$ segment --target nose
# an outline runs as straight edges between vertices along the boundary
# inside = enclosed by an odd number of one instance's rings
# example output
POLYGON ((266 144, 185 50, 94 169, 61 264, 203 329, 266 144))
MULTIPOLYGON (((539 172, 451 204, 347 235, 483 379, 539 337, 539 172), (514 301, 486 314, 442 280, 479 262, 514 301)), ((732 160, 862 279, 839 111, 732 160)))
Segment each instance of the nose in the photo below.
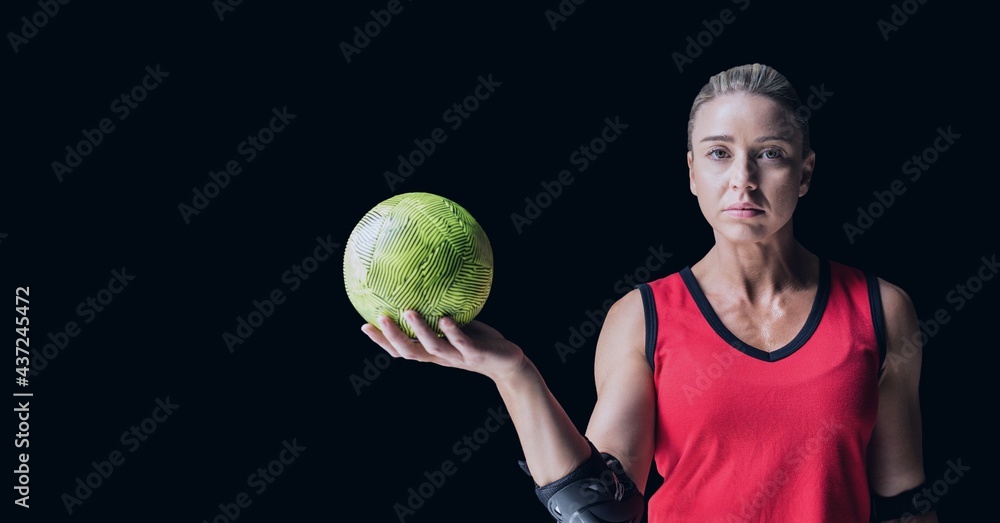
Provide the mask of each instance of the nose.
POLYGON ((756 190, 758 185, 756 178, 757 174, 756 163, 748 155, 731 163, 731 170, 730 185, 732 189, 739 191, 744 189, 751 190, 756 190))

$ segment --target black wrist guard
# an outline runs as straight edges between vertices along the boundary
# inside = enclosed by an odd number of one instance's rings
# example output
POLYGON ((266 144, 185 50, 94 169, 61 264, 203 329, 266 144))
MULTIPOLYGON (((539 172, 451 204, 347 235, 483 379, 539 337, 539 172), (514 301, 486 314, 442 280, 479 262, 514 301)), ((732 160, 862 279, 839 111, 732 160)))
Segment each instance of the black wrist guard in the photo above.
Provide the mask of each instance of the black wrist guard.
POLYGON ((872 501, 875 518, 877 522, 899 519, 905 516, 913 516, 919 514, 925 514, 933 509, 932 499, 922 493, 927 483, 925 482, 915 487, 891 497, 882 497, 872 492, 872 501))
MULTIPOLYGON (((643 495, 638 491, 634 483, 627 475, 618 460, 612 456, 600 453, 588 439, 592 452, 590 458, 578 468, 564 477, 544 486, 536 486, 536 494, 557 522, 590 523, 636 523, 641 520, 645 507, 643 495)), ((521 468, 530 476, 530 472, 525 462, 520 461, 521 468)))

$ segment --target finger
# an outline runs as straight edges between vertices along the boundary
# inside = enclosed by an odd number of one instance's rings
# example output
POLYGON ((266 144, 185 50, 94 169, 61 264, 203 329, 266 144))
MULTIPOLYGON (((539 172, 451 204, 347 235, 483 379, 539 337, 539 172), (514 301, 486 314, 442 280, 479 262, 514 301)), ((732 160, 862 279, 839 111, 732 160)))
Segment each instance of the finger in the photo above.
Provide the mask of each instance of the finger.
POLYGON ((395 322, 387 316, 379 316, 377 319, 379 328, 384 337, 401 357, 415 360, 418 355, 414 350, 413 343, 409 337, 405 335, 395 322))
POLYGON ((429 353, 418 343, 407 336, 395 323, 392 319, 381 315, 378 319, 382 333, 392 346, 402 358, 426 362, 431 362, 441 364, 447 364, 443 359, 429 353))
POLYGON ((400 354, 377 328, 369 323, 365 323, 361 330, 373 341, 394 358, 399 358, 400 354))
POLYGON ((473 343, 473 339, 459 328, 456 322, 451 317, 442 317, 439 321, 439 327, 445 335, 452 346, 460 353, 465 356, 467 350, 471 349, 473 343))
POLYGON ((408 310, 403 313, 404 319, 410 326, 423 348, 430 354, 446 359, 462 361, 462 354, 445 339, 438 337, 436 333, 432 330, 420 314, 412 310, 408 310))

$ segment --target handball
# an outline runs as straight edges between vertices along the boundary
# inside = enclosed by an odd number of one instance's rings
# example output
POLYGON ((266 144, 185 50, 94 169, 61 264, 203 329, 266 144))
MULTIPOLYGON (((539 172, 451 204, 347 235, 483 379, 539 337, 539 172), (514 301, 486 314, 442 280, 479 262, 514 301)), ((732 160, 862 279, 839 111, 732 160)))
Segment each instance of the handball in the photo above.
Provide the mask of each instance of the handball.
POLYGON ((420 313, 439 337, 443 335, 438 327, 440 317, 449 316, 460 326, 467 324, 480 312, 490 293, 493 275, 493 254, 488 238, 478 223, 463 207, 444 197, 428 193, 415 192, 396 195, 380 203, 365 214, 350 234, 345 250, 344 275, 347 294, 352 304, 365 320, 378 328, 377 317, 386 314, 412 339, 416 336, 402 317, 403 310, 412 309, 420 313))

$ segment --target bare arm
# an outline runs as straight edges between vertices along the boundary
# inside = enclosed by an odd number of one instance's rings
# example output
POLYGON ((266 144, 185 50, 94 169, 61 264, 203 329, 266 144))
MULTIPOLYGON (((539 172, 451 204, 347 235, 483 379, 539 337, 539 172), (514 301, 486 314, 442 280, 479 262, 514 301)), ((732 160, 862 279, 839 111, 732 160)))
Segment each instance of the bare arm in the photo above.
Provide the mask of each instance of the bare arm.
MULTIPOLYGON (((586 432, 587 436, 599 451, 609 453, 617 458, 640 492, 644 492, 652 459, 655 406, 651 370, 645 359, 643 306, 639 292, 633 290, 612 306, 603 325, 597 344, 595 363, 595 376, 598 398, 586 432)), ((544 485, 561 478, 581 465, 590 455, 590 448, 538 376, 536 371, 523 375, 518 375, 515 382, 497 384, 518 430, 528 465, 537 484, 544 485)))
MULTIPOLYGON (((460 330, 449 318, 442 319, 440 326, 447 338, 438 338, 416 314, 408 313, 403 316, 417 335, 418 343, 414 343, 390 320, 383 318, 379 325, 381 331, 369 325, 363 327, 364 332, 392 356, 474 371, 490 377, 497 386, 517 431, 525 458, 536 484, 546 485, 562 478, 583 464, 591 456, 590 446, 548 388, 538 370, 517 346, 507 340, 496 330, 476 321, 460 330)), ((651 372, 644 358, 644 323, 642 303, 638 291, 632 291, 618 301, 609 311, 598 341, 595 373, 597 381, 598 399, 587 434, 597 448, 618 458, 640 491, 644 490, 652 458, 653 396, 651 372)))
POLYGON ((595 371, 598 400, 587 430, 587 435, 597 448, 618 458, 640 492, 644 493, 652 461, 654 442, 655 402, 652 371, 645 357, 645 337, 643 307, 639 291, 633 290, 623 297, 610 309, 599 338, 596 352, 595 371))
MULTIPOLYGON (((922 431, 919 398, 918 394, 922 355, 918 322, 913 304, 903 289, 879 279, 885 320, 887 351, 883 374, 879 387, 879 406, 876 424, 869 447, 869 481, 874 494, 890 497, 920 485, 925 479, 922 455, 922 431)), ((934 510, 924 514, 914 514, 915 519, 906 518, 906 523, 938 523, 934 510)), ((899 523, 902 519, 891 520, 899 523)))
POLYGON ((547 387, 537 369, 525 357, 525 369, 496 384, 518 433, 525 459, 534 481, 537 485, 547 485, 565 476, 583 464, 591 455, 591 448, 572 421, 547 387))
POLYGON ((363 327, 364 332, 392 356, 473 371, 488 376, 496 384, 518 434, 525 458, 535 483, 545 485, 565 476, 583 464, 591 455, 590 446, 549 390, 537 369, 520 348, 504 338, 499 332, 484 324, 473 321, 462 330, 449 318, 441 318, 440 327, 446 338, 439 338, 415 312, 408 311, 403 315, 417 336, 417 343, 410 339, 388 318, 380 318, 381 333, 372 326, 363 327))

